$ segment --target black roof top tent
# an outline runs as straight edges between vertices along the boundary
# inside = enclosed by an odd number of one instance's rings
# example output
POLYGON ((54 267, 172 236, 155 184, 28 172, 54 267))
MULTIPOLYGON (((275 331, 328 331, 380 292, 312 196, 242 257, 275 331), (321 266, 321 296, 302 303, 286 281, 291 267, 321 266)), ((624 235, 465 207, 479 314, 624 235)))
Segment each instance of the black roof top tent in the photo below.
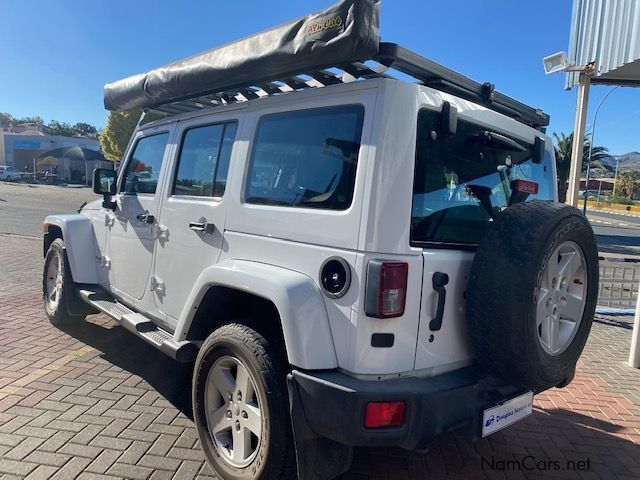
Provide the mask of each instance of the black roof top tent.
POLYGON ((144 73, 105 85, 104 102, 106 110, 119 111, 137 108, 167 114, 178 114, 300 89, 323 86, 363 79, 389 76, 388 69, 397 70, 414 78, 426 86, 464 98, 506 115, 535 128, 546 127, 549 123, 549 116, 540 110, 530 107, 495 90, 492 83, 481 84, 465 76, 393 43, 379 42, 379 0, 342 0, 328 8, 251 36, 144 73))

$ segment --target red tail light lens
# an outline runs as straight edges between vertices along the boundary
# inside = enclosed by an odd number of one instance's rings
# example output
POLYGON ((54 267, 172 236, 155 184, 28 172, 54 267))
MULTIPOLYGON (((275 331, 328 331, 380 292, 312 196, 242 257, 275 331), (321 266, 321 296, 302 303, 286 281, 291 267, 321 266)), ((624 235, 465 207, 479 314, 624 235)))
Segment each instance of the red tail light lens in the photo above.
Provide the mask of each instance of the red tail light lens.
POLYGON ((534 195, 538 193, 539 187, 538 183, 519 179, 511 182, 511 190, 521 193, 532 194, 534 195))
POLYGON ((380 275, 380 284, 378 295, 378 312, 380 318, 386 318, 402 316, 404 314, 407 286, 408 268, 408 264, 404 263, 390 263, 386 262, 382 264, 380 275))
POLYGON ((404 418, 405 406, 404 402, 401 401, 397 402, 371 402, 366 404, 365 413, 364 426, 367 428, 381 428, 399 426, 402 424, 404 418))
POLYGON ((402 316, 404 314, 406 299, 408 271, 408 264, 401 262, 387 262, 380 260, 371 260, 368 265, 366 294, 365 297, 365 308, 367 316, 378 318, 389 318, 402 316))

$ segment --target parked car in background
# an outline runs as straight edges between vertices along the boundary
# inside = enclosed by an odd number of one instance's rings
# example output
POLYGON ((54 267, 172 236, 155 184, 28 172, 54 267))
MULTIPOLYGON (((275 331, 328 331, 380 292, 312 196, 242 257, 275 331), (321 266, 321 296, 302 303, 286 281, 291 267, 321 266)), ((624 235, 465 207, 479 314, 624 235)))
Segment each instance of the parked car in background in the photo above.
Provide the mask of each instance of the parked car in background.
POLYGON ((0 166, 0 180, 9 181, 13 181, 18 180, 22 178, 22 173, 15 170, 15 168, 10 166, 0 166))

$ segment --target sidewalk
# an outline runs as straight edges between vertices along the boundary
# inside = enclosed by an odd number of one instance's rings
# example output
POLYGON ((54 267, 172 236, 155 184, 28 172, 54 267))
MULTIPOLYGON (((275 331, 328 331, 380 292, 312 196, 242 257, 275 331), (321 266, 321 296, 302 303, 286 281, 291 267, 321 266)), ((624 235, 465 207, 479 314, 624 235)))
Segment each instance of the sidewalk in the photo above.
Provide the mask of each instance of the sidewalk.
MULTIPOLYGON (((128 478, 145 480, 215 478, 204 462, 190 415, 190 367, 175 362, 133 336, 104 316, 92 316, 87 322, 62 332, 50 326, 43 313, 39 288, 42 259, 40 241, 0 235, 3 248, 0 252, 0 479, 105 479, 128 478)), ((513 479, 640 479, 640 371, 626 366, 632 318, 624 317, 597 318, 573 383, 564 389, 553 389, 535 397, 534 415, 516 425, 471 445, 460 434, 449 434, 434 442, 426 455, 394 449, 356 449, 354 465, 342 480, 513 479)))

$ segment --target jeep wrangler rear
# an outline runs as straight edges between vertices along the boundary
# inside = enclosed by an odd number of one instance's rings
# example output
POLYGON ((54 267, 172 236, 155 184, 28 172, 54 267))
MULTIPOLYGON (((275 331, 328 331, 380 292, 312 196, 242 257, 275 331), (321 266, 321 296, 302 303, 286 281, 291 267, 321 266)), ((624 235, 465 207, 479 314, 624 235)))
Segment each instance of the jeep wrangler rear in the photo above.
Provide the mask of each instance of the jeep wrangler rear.
POLYGON ((396 45, 378 42, 378 0, 345 0, 323 11, 232 44, 105 86, 105 106, 114 111, 137 108, 161 117, 137 126, 119 172, 101 169, 94 171, 94 190, 105 198, 84 206, 77 215, 51 215, 45 221, 44 307, 52 323, 60 326, 102 311, 137 336, 179 361, 194 362, 192 393, 194 419, 204 454, 214 471, 223 479, 334 478, 349 469, 354 446, 393 446, 422 451, 439 434, 463 427, 472 439, 488 435, 532 413, 533 394, 570 382, 591 326, 598 281, 598 260, 593 232, 587 220, 574 208, 558 204, 553 146, 543 132, 549 116, 396 45), (394 70, 413 77, 417 83, 396 80, 394 70))

